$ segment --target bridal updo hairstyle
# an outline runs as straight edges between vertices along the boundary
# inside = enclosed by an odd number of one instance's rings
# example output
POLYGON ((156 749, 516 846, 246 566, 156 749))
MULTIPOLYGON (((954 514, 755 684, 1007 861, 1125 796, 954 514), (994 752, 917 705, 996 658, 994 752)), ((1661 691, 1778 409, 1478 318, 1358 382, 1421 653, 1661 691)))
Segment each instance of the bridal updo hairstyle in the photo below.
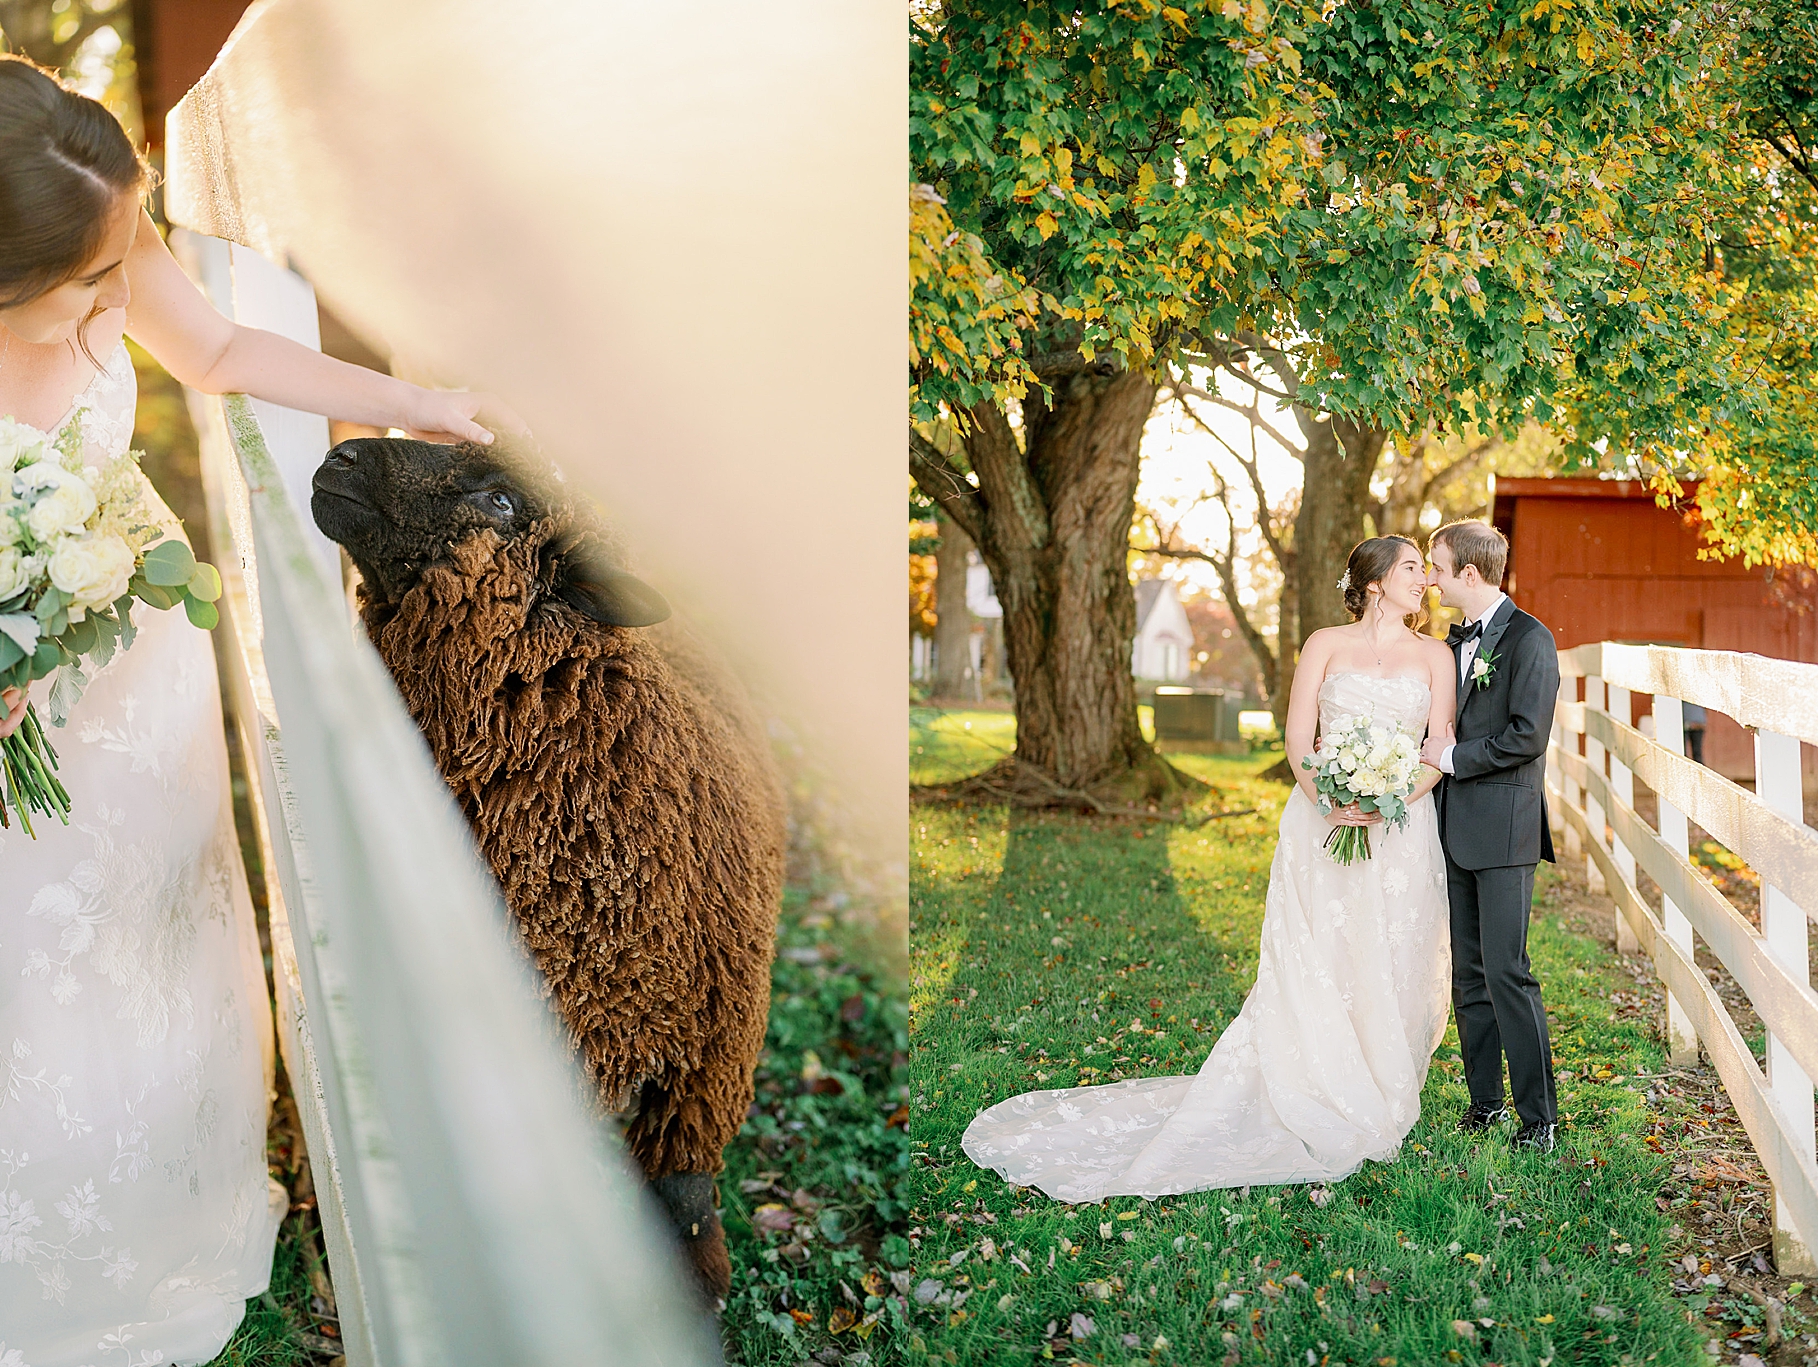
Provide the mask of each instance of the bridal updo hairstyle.
POLYGON ((27 304, 75 277, 101 246, 120 197, 141 195, 149 184, 149 173, 118 120, 101 103, 63 87, 51 74, 23 57, 0 55, 0 309, 27 304))
POLYGON ((1420 553, 1417 543, 1407 537, 1392 535, 1367 539, 1357 544, 1350 553, 1346 568, 1347 584, 1343 591, 1344 605, 1352 621, 1361 621, 1366 614, 1369 600, 1368 587, 1379 583, 1395 566, 1404 548, 1411 548, 1420 553))

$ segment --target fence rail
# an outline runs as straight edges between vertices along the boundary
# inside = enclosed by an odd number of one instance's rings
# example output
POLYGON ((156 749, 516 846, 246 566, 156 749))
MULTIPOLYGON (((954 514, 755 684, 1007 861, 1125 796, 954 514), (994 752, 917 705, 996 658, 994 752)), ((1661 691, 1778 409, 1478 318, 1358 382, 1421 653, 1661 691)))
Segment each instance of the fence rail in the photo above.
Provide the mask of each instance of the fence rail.
POLYGON ((1667 1040, 1675 1062, 1689 1062, 1702 1045, 1728 1092, 1775 1188, 1774 1254, 1782 1275, 1818 1272, 1818 1177, 1812 1076, 1818 1075, 1818 999, 1809 976, 1808 917, 1818 917, 1818 834, 1804 823, 1800 743, 1818 743, 1818 666, 1737 653, 1601 643, 1559 653, 1562 686, 1549 758, 1549 793, 1571 854, 1584 854, 1591 882, 1607 889, 1616 904, 1619 949, 1648 953, 1667 989, 1667 1040), (1753 793, 1683 756, 1683 707, 1687 702, 1721 712, 1755 730, 1757 780, 1753 793), (1761 878, 1761 927, 1753 926, 1690 862, 1689 825, 1694 822, 1746 862, 1761 878), (1694 957, 1699 939, 1733 976, 1768 1031, 1765 1073, 1694 957), (1633 784, 1637 777, 1657 795, 1657 819, 1651 827, 1634 810, 1633 784), (1650 738, 1633 724, 1633 698, 1651 694, 1656 735, 1650 738), (1651 906, 1637 885, 1643 871, 1660 891, 1660 907, 1651 906))

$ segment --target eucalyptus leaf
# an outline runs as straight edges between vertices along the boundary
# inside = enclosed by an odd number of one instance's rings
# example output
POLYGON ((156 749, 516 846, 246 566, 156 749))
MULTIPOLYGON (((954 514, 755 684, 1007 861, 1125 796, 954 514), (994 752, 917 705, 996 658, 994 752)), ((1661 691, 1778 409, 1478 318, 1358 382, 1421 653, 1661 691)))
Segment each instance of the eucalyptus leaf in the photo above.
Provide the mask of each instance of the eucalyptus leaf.
POLYGON ((0 635, 0 680, 4 680, 8 672, 20 661, 26 658, 30 652, 22 649, 14 638, 8 635, 0 635))
POLYGON ((59 669, 53 681, 48 700, 48 709, 52 724, 60 728, 66 725, 71 713, 83 694, 89 681, 78 663, 69 663, 59 669))
POLYGON ((96 629, 91 618, 85 616, 82 621, 71 623, 65 633, 60 633, 63 637, 63 644, 70 650, 79 656, 85 656, 92 651, 98 639, 96 629))
POLYGON ((40 634, 40 626, 34 615, 21 612, 0 614, 0 634, 12 640, 23 653, 29 654, 34 650, 40 634))
POLYGON ((135 580, 133 587, 137 596, 154 608, 161 610, 167 610, 175 606, 178 596, 166 588, 141 580, 135 580))
MULTIPOLYGON (((68 603, 68 597, 60 590, 52 586, 46 588, 34 608, 34 614, 40 623, 49 624, 68 603)), ((47 630, 44 634, 57 634, 55 630, 47 630)))
POLYGON ((222 591, 222 582, 218 572, 213 565, 202 562, 198 562, 194 573, 187 584, 188 593, 194 598, 211 603, 218 601, 222 591))
POLYGON ((168 539, 146 551, 139 574, 150 584, 169 587, 177 587, 187 584, 196 572, 197 564, 189 548, 180 540, 168 539))
POLYGON ((192 597, 185 597, 184 603, 187 614, 192 624, 203 630, 212 630, 219 623, 219 613, 214 603, 205 601, 192 597))

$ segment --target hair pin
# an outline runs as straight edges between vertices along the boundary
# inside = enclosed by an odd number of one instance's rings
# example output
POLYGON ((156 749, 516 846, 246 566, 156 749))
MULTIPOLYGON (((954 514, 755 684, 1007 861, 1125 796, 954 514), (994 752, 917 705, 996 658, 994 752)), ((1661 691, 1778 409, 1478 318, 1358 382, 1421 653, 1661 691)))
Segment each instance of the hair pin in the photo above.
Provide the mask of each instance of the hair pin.
POLYGON ((1341 592, 1347 592, 1351 586, 1351 578, 1348 566, 1342 577, 1337 583, 1336 587, 1341 592))

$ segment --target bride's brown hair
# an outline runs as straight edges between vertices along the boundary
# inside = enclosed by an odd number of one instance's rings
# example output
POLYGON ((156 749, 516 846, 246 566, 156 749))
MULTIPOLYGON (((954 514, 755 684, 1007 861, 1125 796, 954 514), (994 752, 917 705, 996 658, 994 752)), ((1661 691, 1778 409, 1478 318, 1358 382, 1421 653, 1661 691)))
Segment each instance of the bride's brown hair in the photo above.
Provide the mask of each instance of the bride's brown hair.
MULTIPOLYGON (((64 87, 47 71, 21 56, 0 55, 0 309, 27 304, 75 277, 100 248, 121 196, 140 196, 149 185, 149 172, 118 120, 98 102, 64 87)), ((85 331, 98 309, 80 323, 77 337, 87 354, 85 331)))
MULTIPOLYGON (((1347 562, 1343 591, 1345 608, 1353 621, 1361 621, 1368 609, 1368 586, 1380 583, 1398 562, 1404 546, 1421 555, 1418 543, 1399 534, 1363 540, 1352 549, 1347 562)), ((1403 617, 1404 624, 1417 632, 1424 626, 1428 616, 1424 596, 1422 605, 1416 612, 1403 617)))

